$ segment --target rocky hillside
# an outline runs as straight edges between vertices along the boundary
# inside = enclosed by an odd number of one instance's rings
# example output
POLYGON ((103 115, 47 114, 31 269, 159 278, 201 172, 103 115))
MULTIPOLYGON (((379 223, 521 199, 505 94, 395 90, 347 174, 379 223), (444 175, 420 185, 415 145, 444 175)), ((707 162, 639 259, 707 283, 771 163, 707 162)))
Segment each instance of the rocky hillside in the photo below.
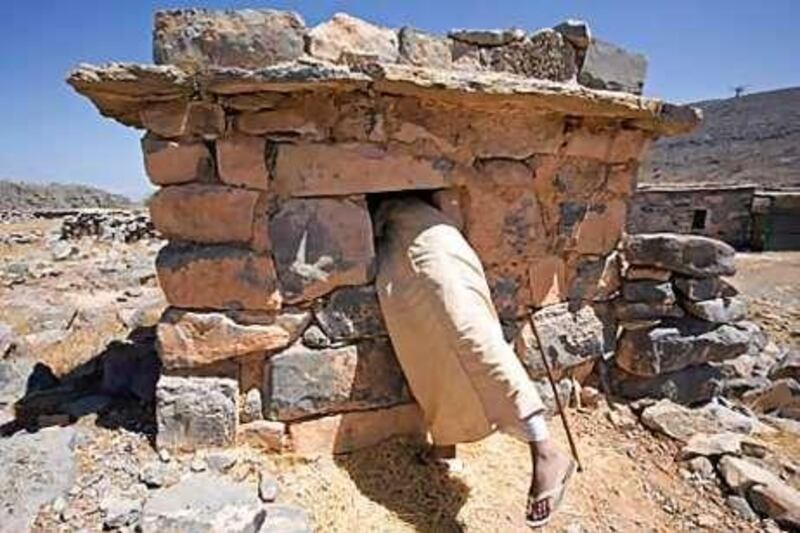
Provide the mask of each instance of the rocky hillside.
POLYGON ((653 183, 674 183, 707 182, 736 184, 755 183, 767 187, 800 186, 800 87, 746 95, 738 98, 705 101, 692 104, 704 110, 704 124, 691 135, 661 139, 651 148, 650 160, 642 176, 642 181, 653 183))
POLYGON ((131 200, 124 196, 110 193, 100 189, 84 185, 51 183, 47 184, 40 184, 26 183, 7 180, 0 180, 0 211, 23 211, 48 209, 103 208, 126 207, 132 205, 131 200))

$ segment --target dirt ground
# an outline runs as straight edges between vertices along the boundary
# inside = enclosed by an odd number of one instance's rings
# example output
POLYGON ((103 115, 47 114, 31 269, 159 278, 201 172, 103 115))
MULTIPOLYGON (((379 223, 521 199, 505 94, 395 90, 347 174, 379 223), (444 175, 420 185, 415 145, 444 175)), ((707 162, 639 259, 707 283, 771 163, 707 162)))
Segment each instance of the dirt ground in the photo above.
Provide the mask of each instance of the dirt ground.
MULTIPOLYGON (((257 455, 251 460, 272 471, 282 486, 282 501, 302 504, 310 513, 318 531, 452 532, 528 531, 522 518, 531 464, 526 446, 504 435, 495 435, 481 442, 458 447, 465 464, 464 472, 450 475, 419 463, 417 445, 393 440, 366 451, 311 460, 288 456, 257 455)), ((678 444, 635 425, 623 429, 612 424, 604 408, 589 410, 569 409, 585 470, 576 476, 559 515, 545 531, 756 531, 763 530, 762 523, 742 521, 727 505, 717 483, 693 476, 674 460, 678 444)), ((129 316, 144 309, 140 322, 152 321, 162 306, 154 280, 143 281, 137 276, 104 274, 109 257, 133 266, 152 262, 156 247, 142 243, 124 247, 82 242, 77 257, 51 265, 50 255, 41 242, 18 245, 0 244, 0 268, 14 262, 57 267, 58 273, 31 279, 20 285, 0 286, 0 320, 37 340, 41 312, 57 310, 69 334, 38 346, 37 357, 61 369, 89 357, 113 338, 122 337, 131 326, 129 316)), ((797 345, 800 338, 800 252, 740 255, 739 272, 732 281, 750 301, 752 318, 763 325, 777 343, 797 345)), ((119 442, 107 450, 102 443, 129 438, 99 425, 91 428, 98 447, 91 457, 101 457, 120 448, 119 442)), ((800 460, 796 436, 775 438, 797 464, 800 460)), ((102 462, 87 457, 80 463, 85 477, 102 471, 102 462)), ((157 453, 139 437, 135 437, 141 460, 153 460, 157 453)), ((40 230, 44 234, 53 231, 54 222, 17 226, 14 231, 40 230)), ((550 426, 566 450, 566 443, 558 419, 550 426)), ((42 531, 51 530, 46 515, 38 521, 42 531)), ((255 467, 241 474, 254 477, 255 467)))

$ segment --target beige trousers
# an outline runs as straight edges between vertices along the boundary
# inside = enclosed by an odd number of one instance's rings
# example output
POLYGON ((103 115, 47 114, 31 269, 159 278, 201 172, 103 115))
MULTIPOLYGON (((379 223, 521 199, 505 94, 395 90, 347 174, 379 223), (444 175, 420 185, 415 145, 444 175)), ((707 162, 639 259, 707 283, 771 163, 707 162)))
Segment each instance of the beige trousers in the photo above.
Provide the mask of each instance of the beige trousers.
POLYGON ((385 202, 378 211, 376 222, 381 239, 378 257, 377 288, 381 307, 393 345, 412 392, 422 409, 434 443, 442 446, 479 440, 499 428, 525 439, 525 425, 520 422, 544 410, 543 403, 520 361, 504 338, 479 258, 458 230, 443 213, 419 200, 404 199, 385 202))

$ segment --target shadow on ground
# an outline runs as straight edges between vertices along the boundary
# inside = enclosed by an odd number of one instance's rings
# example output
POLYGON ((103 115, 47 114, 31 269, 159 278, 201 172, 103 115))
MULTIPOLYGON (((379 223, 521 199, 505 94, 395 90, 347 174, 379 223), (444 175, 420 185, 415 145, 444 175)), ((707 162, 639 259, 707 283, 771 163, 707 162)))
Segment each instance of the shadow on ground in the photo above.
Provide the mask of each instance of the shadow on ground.
MULTIPOLYGON (((98 355, 62 376, 56 376, 48 366, 40 362, 30 365, 23 388, 24 394, 14 404, 15 419, 0 426, 0 436, 6 437, 24 429, 31 432, 53 425, 66 426, 89 414, 97 414, 96 424, 110 429, 122 428, 147 435, 153 441, 155 434, 154 397, 155 387, 160 371, 160 364, 154 347, 155 335, 152 326, 134 329, 124 341, 112 341, 98 355)), ((6 364, 17 363, 19 368, 25 368, 26 360, 20 359, 6 364)))
POLYGON ((363 450, 335 456, 335 463, 345 470, 363 495, 393 512, 402 520, 421 532, 459 532, 464 530, 457 517, 469 494, 469 488, 465 483, 441 469, 426 463, 419 458, 425 447, 415 442, 397 439, 363 450))

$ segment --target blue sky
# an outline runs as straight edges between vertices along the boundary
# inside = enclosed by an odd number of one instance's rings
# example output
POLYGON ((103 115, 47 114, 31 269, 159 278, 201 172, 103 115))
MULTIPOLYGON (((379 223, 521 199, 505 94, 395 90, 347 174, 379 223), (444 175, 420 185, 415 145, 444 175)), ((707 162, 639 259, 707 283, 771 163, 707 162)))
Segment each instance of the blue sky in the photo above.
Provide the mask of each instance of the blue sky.
POLYGON ((530 30, 552 25, 566 18, 583 18, 589 22, 595 35, 647 55, 650 64, 645 93, 679 102, 730 96, 733 85, 744 84, 754 91, 800 85, 800 34, 796 26, 800 16, 800 0, 574 0, 391 0, 236 2, 183 2, 136 0, 4 0, 0 92, 2 127, 0 131, 0 178, 40 182, 55 181, 87 183, 137 197, 150 190, 141 165, 138 140, 141 133, 101 118, 87 100, 74 94, 63 81, 68 70, 79 62, 133 61, 151 62, 151 13, 158 8, 199 6, 219 8, 266 7, 293 9, 301 13, 310 26, 341 10, 374 22, 395 27, 410 25, 440 33, 456 27, 490 28, 515 26, 530 30))

